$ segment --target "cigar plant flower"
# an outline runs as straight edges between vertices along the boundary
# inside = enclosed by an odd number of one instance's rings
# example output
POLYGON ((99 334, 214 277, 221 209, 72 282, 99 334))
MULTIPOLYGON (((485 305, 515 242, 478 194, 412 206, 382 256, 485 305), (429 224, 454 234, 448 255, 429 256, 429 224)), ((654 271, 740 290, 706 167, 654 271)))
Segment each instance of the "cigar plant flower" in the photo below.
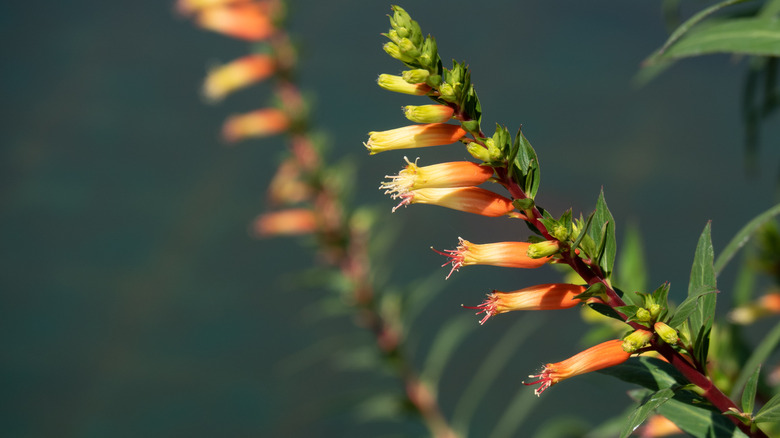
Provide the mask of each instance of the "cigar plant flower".
POLYGON ((491 217, 497 217, 512 213, 515 209, 510 199, 488 190, 476 187, 463 187, 459 188, 425 188, 409 191, 400 195, 402 201, 393 209, 393 213, 402 206, 419 203, 421 204, 436 205, 460 211, 491 217))
POLYGON ((372 155, 381 152, 392 150, 418 148, 445 145, 451 144, 460 140, 466 135, 466 131, 460 126, 442 123, 433 123, 408 126, 385 131, 375 131, 369 132, 369 140, 364 144, 372 155))
POLYGON ((385 189, 385 194, 391 194, 394 199, 402 196, 410 191, 425 188, 447 188, 476 186, 485 182, 493 176, 493 168, 466 161, 440 163, 422 167, 404 157, 408 165, 396 175, 388 175, 389 181, 383 182, 379 189, 385 189))
POLYGON ((571 308, 581 303, 580 299, 574 298, 586 290, 585 286, 570 284, 543 284, 509 292, 493 291, 482 304, 474 307, 464 306, 466 308, 479 310, 478 314, 485 313, 484 317, 480 320, 480 324, 484 324, 488 319, 494 315, 517 310, 551 310, 571 308))
POLYGON ((448 278, 462 266, 477 265, 486 265, 516 268, 537 268, 547 263, 550 259, 531 258, 527 256, 528 242, 503 242, 483 244, 475 244, 459 237, 459 245, 455 250, 435 251, 450 258, 448 262, 443 265, 452 264, 451 270, 447 277, 448 278))
POLYGON ((254 54, 245 56, 229 63, 214 69, 209 73, 204 83, 203 90, 204 96, 211 101, 221 100, 226 96, 236 90, 246 87, 263 80, 272 75, 275 70, 275 62, 271 56, 260 54, 254 54))
POLYGON ((272 108, 265 108, 252 111, 244 114, 234 115, 228 118, 223 125, 223 138, 227 141, 232 143, 243 139, 255 137, 263 137, 278 134, 285 131, 290 126, 290 120, 286 113, 278 109, 272 108))
POLYGON ((538 396, 551 386, 563 380, 579 375, 595 371, 620 364, 628 360, 631 354, 623 350, 623 341, 617 339, 607 341, 585 350, 561 362, 546 364, 539 374, 528 376, 537 379, 531 382, 522 382, 527 386, 541 384, 534 392, 538 396))

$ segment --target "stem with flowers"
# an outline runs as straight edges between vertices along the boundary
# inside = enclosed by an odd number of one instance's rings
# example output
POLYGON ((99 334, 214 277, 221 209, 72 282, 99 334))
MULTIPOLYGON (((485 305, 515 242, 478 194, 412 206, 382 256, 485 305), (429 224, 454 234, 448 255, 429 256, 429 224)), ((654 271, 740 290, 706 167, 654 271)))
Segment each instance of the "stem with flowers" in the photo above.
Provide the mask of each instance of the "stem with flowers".
MULTIPOLYGON (((489 217, 506 216, 524 221, 533 233, 528 242, 503 242, 477 244, 461 239, 456 250, 436 251, 448 257, 453 266, 450 275, 461 267, 476 264, 522 268, 537 268, 549 263, 565 265, 578 275, 583 284, 545 284, 508 292, 494 291, 482 304, 472 307, 485 315, 480 322, 484 324, 491 316, 511 311, 561 309, 582 303, 603 314, 622 322, 629 331, 625 336, 598 344, 562 362, 548 364, 525 385, 539 385, 537 395, 563 380, 584 373, 620 366, 632 357, 653 355, 668 363, 680 379, 641 398, 639 406, 624 429, 624 437, 666 403, 679 403, 679 399, 689 400, 688 404, 723 415, 718 419, 752 437, 768 437, 762 429, 762 415, 743 410, 709 379, 708 352, 715 311, 716 288, 713 251, 709 223, 699 239, 687 299, 674 309, 668 303, 668 284, 649 293, 622 291, 613 285, 611 279, 616 252, 615 223, 601 192, 594 211, 588 216, 573 217, 571 209, 556 217, 535 202, 540 180, 539 162, 535 151, 520 129, 513 138, 506 127, 497 126, 492 136, 486 135, 481 126, 482 109, 466 63, 453 62, 453 68, 443 68, 435 38, 424 35, 418 23, 401 7, 394 6, 384 51, 409 68, 400 75, 380 74, 378 81, 380 87, 393 92, 430 98, 434 104, 404 107, 406 118, 418 124, 386 131, 370 132, 365 145, 371 154, 395 150, 424 148, 462 142, 476 162, 459 162, 420 166, 408 160, 405 169, 380 186, 401 202, 393 210, 413 204, 430 204, 489 217), (479 186, 488 182, 498 183, 508 193, 502 194, 479 186)), ((693 435, 704 432, 686 430, 693 435)))
POLYGON ((442 414, 436 399, 405 355, 403 349, 402 323, 397 317, 382 310, 370 278, 371 267, 368 252, 369 225, 360 211, 350 211, 342 198, 342 185, 332 176, 334 169, 326 163, 308 120, 308 109, 296 83, 296 51, 285 28, 285 6, 282 0, 178 0, 177 8, 181 14, 192 17, 202 28, 257 44, 255 52, 211 71, 204 82, 203 92, 208 100, 217 101, 238 90, 266 79, 275 79, 276 106, 229 117, 223 125, 223 139, 228 143, 286 133, 289 139, 289 156, 280 164, 268 190, 269 203, 274 209, 258 216, 252 226, 255 236, 262 237, 289 235, 316 235, 318 251, 327 264, 335 268, 349 286, 348 297, 361 325, 372 333, 381 355, 394 370, 403 387, 407 404, 428 428, 433 437, 450 438, 457 436, 442 414))

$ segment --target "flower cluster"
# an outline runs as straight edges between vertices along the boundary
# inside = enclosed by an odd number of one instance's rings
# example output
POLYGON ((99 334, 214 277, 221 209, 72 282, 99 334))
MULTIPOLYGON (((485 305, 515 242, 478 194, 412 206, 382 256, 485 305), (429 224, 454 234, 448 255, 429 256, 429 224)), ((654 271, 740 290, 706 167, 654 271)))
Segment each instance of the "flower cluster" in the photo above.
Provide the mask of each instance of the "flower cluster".
POLYGON ((562 362, 546 365, 533 383, 542 385, 535 391, 537 395, 561 380, 625 362, 630 355, 640 353, 659 343, 677 344, 678 339, 676 330, 663 323, 664 310, 660 296, 648 296, 645 305, 619 312, 626 305, 609 281, 614 255, 614 224, 602 196, 596 212, 589 218, 573 218, 570 210, 557 219, 534 202, 539 185, 539 166, 535 151, 520 131, 513 139, 506 127, 497 126, 493 136, 484 135, 481 126, 481 108, 467 65, 455 63, 451 69, 443 67, 435 40, 430 36, 424 37, 419 25, 400 7, 394 5, 384 50, 409 68, 399 75, 381 74, 378 80, 379 86, 388 91, 432 99, 433 104, 404 106, 404 116, 415 124, 385 131, 372 131, 364 144, 371 155, 382 152, 442 146, 460 142, 476 161, 460 161, 421 166, 405 157, 406 165, 397 175, 389 175, 379 188, 398 202, 393 211, 412 204, 428 204, 489 217, 507 216, 525 221, 535 234, 526 242, 501 242, 477 244, 460 238, 456 249, 436 252, 447 257, 451 268, 447 278, 463 266, 480 265, 532 269, 552 262, 569 265, 586 284, 551 283, 525 287, 511 292, 492 291, 481 305, 463 307, 478 310, 483 324, 492 316, 518 310, 551 310, 566 309, 582 304, 611 308, 633 330, 622 339, 614 339, 586 350, 562 362))

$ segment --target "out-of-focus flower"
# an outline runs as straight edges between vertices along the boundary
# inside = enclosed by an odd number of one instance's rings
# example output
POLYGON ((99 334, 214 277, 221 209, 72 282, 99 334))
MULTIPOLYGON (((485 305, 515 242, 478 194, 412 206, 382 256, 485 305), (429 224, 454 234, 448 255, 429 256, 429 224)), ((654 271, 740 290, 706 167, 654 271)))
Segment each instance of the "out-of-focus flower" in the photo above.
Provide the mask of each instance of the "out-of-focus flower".
POLYGON ((493 176, 493 168, 466 161, 441 163, 422 167, 417 166, 416 162, 410 162, 407 157, 403 157, 408 165, 396 175, 387 175, 392 180, 382 183, 379 189, 386 189, 385 194, 391 194, 394 199, 400 197, 409 191, 424 188, 446 188, 475 186, 483 183, 493 176))
POLYGON ((459 245, 455 250, 435 251, 450 258, 443 266, 451 263, 452 267, 447 279, 462 266, 477 265, 486 265, 517 268, 537 268, 547 263, 550 259, 532 259, 526 255, 529 242, 503 242, 484 244, 475 244, 459 237, 459 245))
POLYGON ((417 123, 442 123, 451 119, 454 113, 454 109, 448 106, 432 104, 432 105, 415 106, 411 105, 403 107, 403 111, 406 118, 411 121, 417 123))
POLYGON ((246 3, 252 0, 178 0, 176 4, 176 8, 179 13, 183 15, 189 15, 203 9, 213 7, 229 5, 240 3, 246 3))
POLYGON ((232 92, 263 80, 271 76, 275 69, 275 61, 271 56, 260 54, 254 54, 243 57, 214 69, 209 73, 204 83, 203 92, 206 98, 212 101, 220 100, 232 92))
POLYGON ((372 155, 381 152, 391 150, 418 148, 445 145, 453 143, 461 139, 466 135, 466 131, 459 126, 442 123, 413 125, 385 131, 375 131, 369 132, 369 138, 365 145, 372 155))
POLYGON ((264 237, 279 235, 299 235, 313 233, 317 228, 317 221, 313 211, 309 209, 300 208, 302 209, 289 209, 260 215, 253 223, 253 228, 254 232, 257 236, 264 237))
POLYGON ((639 438, 658 438, 676 435, 681 435, 685 433, 671 421, 661 415, 656 414, 656 415, 651 416, 639 430, 639 438))
POLYGON ((740 324, 744 325, 752 323, 758 319, 765 316, 780 314, 780 293, 776 292, 772 292, 762 296, 755 301, 747 305, 739 307, 731 311, 728 316, 729 320, 736 324, 740 324))
POLYGON ((476 187, 464 187, 462 188, 426 188, 409 191, 399 196, 404 199, 397 206, 393 208, 393 212, 402 206, 416 203, 440 206, 456 210, 492 217, 503 216, 515 210, 511 200, 488 190, 476 187))
POLYGON ((307 184, 301 180, 301 170, 297 160, 291 158, 284 161, 280 164, 276 172, 269 185, 268 194, 270 201, 275 204, 295 204, 311 198, 313 194, 312 188, 307 184))
POLYGON ((248 113, 230 116, 225 122, 223 126, 223 138, 227 141, 232 143, 246 138, 255 137, 263 137, 277 134, 285 131, 289 126, 290 122, 289 118, 283 111, 272 108, 266 108, 253 111, 248 113))
POLYGON ((624 363, 630 357, 630 353, 625 352, 622 347, 623 340, 615 339, 597 345, 581 352, 561 362, 546 364, 540 374, 528 376, 537 380, 523 384, 528 385, 541 384, 534 392, 538 396, 551 386, 563 380, 579 375, 624 363))
POLYGON ((517 310, 550 310, 571 308, 581 303, 579 299, 573 298, 588 289, 584 286, 571 284, 543 284, 509 292, 494 291, 487 295, 487 299, 481 304, 475 307, 463 306, 467 308, 480 310, 477 314, 486 313, 479 324, 483 324, 494 315, 517 310))
POLYGON ((225 6, 211 7, 201 10, 197 17, 197 24, 205 29, 232 37, 252 41, 258 41, 266 39, 274 33, 275 29, 271 18, 268 13, 268 8, 259 3, 243 2, 225 6))

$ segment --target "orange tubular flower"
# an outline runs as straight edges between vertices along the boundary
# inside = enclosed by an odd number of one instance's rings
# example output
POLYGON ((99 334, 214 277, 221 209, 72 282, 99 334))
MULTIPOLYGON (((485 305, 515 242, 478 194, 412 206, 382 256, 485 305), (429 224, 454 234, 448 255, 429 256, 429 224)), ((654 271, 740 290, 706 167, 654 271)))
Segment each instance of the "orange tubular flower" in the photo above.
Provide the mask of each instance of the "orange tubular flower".
POLYGON ((382 183, 379 189, 386 189, 385 194, 391 194, 394 199, 402 196, 410 191, 425 188, 443 188, 466 187, 482 184, 493 176, 493 168, 466 161, 441 163, 433 165, 420 167, 410 161, 404 157, 407 163, 406 167, 400 171, 398 175, 386 175, 392 180, 382 183))
POLYGON ((622 347, 623 341, 617 339, 604 342, 579 353, 561 362, 546 364, 540 374, 528 376, 539 380, 522 384, 529 385, 541 384, 534 392, 538 396, 551 386, 563 380, 582 374, 602 369, 623 363, 630 357, 630 353, 625 352, 622 347))
POLYGON ((467 187, 463 188, 426 188, 409 191, 399 196, 404 199, 393 209, 393 213, 402 206, 417 203, 441 206, 460 211, 478 214, 490 217, 496 217, 505 215, 513 211, 514 207, 511 200, 486 189, 474 187, 467 187))
POLYGON ((657 438, 675 435, 681 435, 685 433, 671 421, 661 415, 657 414, 650 417, 646 422, 639 430, 639 436, 642 438, 657 438))
POLYGON ((188 15, 203 9, 211 7, 227 5, 238 3, 245 3, 252 0, 178 0, 176 4, 176 8, 179 13, 183 15, 188 15))
POLYGON ((245 2, 232 5, 206 8, 201 11, 197 18, 197 22, 202 28, 236 38, 252 41, 259 41, 268 38, 275 30, 271 19, 268 14, 268 8, 258 3, 245 2))
POLYGON ((534 259, 527 256, 527 249, 530 243, 524 242, 504 242, 485 244, 474 244, 459 237, 459 245, 455 250, 433 251, 451 258, 444 266, 451 262, 452 268, 447 278, 461 267, 471 265, 489 265, 502 267, 525 268, 538 268, 546 263, 551 259, 534 259))
POLYGON ((381 152, 391 150, 418 148, 451 144, 461 139, 466 135, 466 131, 459 126, 445 123, 432 123, 428 124, 413 125, 386 131, 377 131, 369 132, 369 138, 365 145, 372 155, 381 152))
POLYGON ((277 109, 270 108, 266 109, 261 109, 239 115, 234 115, 228 118, 223 126, 223 138, 227 141, 232 143, 250 137, 261 137, 273 135, 283 132, 289 127, 290 121, 288 117, 283 111, 277 109))
POLYGON ((582 302, 574 297, 584 292, 587 288, 583 286, 571 284, 543 284, 511 292, 493 291, 483 303, 475 307, 463 306, 467 308, 480 310, 476 314, 486 313, 479 324, 484 324, 491 316, 511 311, 522 310, 551 310, 572 308, 582 302))
POLYGON ((289 209, 270 213, 262 214, 254 221, 253 228, 256 235, 262 237, 267 237, 277 235, 299 235, 312 233, 316 230, 317 222, 313 211, 306 209, 289 209))
POLYGON ((203 92, 207 99, 214 101, 220 100, 232 92, 268 78, 272 75, 275 69, 275 63, 273 58, 267 55, 255 54, 246 56, 212 70, 208 75, 204 83, 203 92))

